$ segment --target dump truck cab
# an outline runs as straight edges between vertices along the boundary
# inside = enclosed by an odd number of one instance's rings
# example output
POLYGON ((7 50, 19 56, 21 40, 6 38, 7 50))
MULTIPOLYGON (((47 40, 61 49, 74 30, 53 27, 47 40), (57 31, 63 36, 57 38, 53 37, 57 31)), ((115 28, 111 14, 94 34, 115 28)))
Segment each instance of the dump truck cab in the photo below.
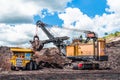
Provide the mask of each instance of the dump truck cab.
POLYGON ((12 47, 10 48, 12 52, 12 56, 10 60, 11 64, 11 68, 12 70, 21 69, 26 69, 28 66, 28 62, 29 64, 32 59, 33 53, 33 51, 31 49, 25 48, 12 47))

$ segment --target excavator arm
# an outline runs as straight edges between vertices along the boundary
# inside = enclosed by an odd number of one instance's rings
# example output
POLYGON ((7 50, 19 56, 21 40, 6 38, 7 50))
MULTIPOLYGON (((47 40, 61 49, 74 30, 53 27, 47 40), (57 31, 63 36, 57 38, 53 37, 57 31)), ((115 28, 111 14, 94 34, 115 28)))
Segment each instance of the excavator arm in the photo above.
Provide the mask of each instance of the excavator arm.
MULTIPOLYGON (((82 30, 70 28, 63 27, 65 28, 62 28, 62 29, 74 31, 79 32, 85 33, 86 37, 86 39, 84 43, 86 43, 91 39, 93 39, 93 41, 97 41, 98 36, 97 35, 95 32, 87 30, 82 30)), ((81 39, 81 38, 80 37, 80 39, 81 39)))
MULTIPOLYGON (((60 37, 55 37, 44 27, 46 27, 50 26, 46 24, 39 20, 36 22, 36 26, 37 26, 42 29, 45 34, 46 34, 49 39, 47 40, 41 41, 40 42, 39 37, 36 36, 37 39, 38 37, 38 42, 37 40, 33 40, 36 41, 31 44, 36 43, 34 44, 38 46, 37 49, 38 50, 40 51, 43 47, 45 43, 46 44, 52 42, 57 48, 58 46, 58 48, 61 53, 63 48, 64 50, 66 45, 64 42, 64 40, 66 40, 70 38, 66 36, 60 37)), ((97 40, 97 37, 95 33, 90 31, 84 30, 72 29, 66 28, 62 28, 64 29, 76 31, 86 33, 86 38, 85 43, 87 43, 90 39, 94 39, 92 40, 95 41, 97 40)))
POLYGON ((54 39, 54 37, 51 33, 50 35, 50 32, 44 27, 48 25, 46 24, 45 24, 39 20, 38 20, 36 24, 36 26, 37 26, 42 29, 49 39, 54 39))
POLYGON ((30 42, 32 45, 34 51, 39 51, 45 46, 43 45, 51 42, 53 41, 49 39, 45 40, 39 40, 38 34, 37 36, 36 34, 33 38, 33 41, 30 41, 30 42))
POLYGON ((45 44, 49 42, 53 42, 56 47, 58 47, 59 51, 61 52, 62 49, 65 48, 66 45, 64 44, 64 40, 66 40, 70 38, 66 36, 60 37, 55 37, 44 27, 48 26, 48 25, 39 20, 38 22, 37 20, 36 26, 37 26, 42 29, 49 39, 50 40, 45 40, 43 43, 45 44))

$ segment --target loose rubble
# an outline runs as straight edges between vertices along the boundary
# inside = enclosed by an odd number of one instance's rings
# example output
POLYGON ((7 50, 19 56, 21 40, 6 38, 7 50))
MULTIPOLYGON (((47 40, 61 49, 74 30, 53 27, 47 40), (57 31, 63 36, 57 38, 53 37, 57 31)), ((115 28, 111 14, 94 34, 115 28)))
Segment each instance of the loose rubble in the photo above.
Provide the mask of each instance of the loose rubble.
POLYGON ((112 69, 116 69, 120 70, 120 40, 118 41, 117 41, 106 44, 107 48, 106 49, 106 53, 108 56, 108 61, 106 62, 108 67, 110 67, 112 69))
POLYGON ((1 46, 0 49, 0 71, 8 71, 12 68, 10 68, 11 66, 10 62, 11 52, 9 47, 1 46))
POLYGON ((66 56, 61 56, 61 54, 60 54, 58 49, 56 48, 44 48, 46 49, 42 49, 39 53, 39 51, 36 51, 34 57, 36 60, 36 61, 40 66, 38 67, 43 68, 43 67, 46 68, 44 67, 53 68, 63 68, 63 67, 66 63, 70 63, 70 60, 65 57, 66 56))

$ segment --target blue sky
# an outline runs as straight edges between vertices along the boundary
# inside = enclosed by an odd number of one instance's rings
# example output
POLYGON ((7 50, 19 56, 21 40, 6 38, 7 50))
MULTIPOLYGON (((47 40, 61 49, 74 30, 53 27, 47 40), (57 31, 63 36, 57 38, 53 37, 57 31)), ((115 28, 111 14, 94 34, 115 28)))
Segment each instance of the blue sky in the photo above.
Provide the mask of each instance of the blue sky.
POLYGON ((76 7, 80 9, 83 13, 88 15, 90 17, 94 17, 96 15, 103 15, 101 14, 106 13, 105 8, 107 8, 108 7, 106 3, 106 0, 86 0, 88 1, 84 0, 74 0, 70 3, 68 3, 68 7, 76 7))
POLYGON ((35 15, 34 18, 34 25, 38 19, 39 20, 40 20, 48 24, 53 25, 57 25, 62 26, 63 21, 59 19, 57 12, 55 12, 54 15, 49 14, 49 13, 43 18, 38 15, 35 15))
MULTIPOLYGON (((75 36, 71 31, 65 31, 62 27, 72 28, 76 29, 85 30, 89 30, 93 31, 97 33, 99 37, 103 37, 105 32, 110 33, 112 33, 116 31, 120 31, 120 0, 16 0, 12 1, 8 0, 0 0, 0 45, 12 45, 12 46, 20 44, 21 45, 25 45, 23 46, 29 45, 29 40, 31 40, 35 34, 36 29, 36 25, 35 24, 37 20, 40 20, 44 22, 45 23, 52 25, 57 25, 62 28, 60 29, 59 29, 53 26, 54 27, 50 27, 50 30, 53 30, 55 31, 60 34, 55 36, 67 36, 71 37, 71 38, 75 36), (7 2, 7 6, 6 4, 7 2)), ((40 29, 39 28, 38 34, 42 40, 47 39, 48 39, 44 32, 40 29)), ((78 36, 80 35, 79 33, 78 36)))
MULTIPOLYGON (((110 14, 110 12, 106 12, 105 9, 110 7, 107 5, 107 1, 105 0, 73 0, 70 2, 68 2, 66 7, 64 8, 72 7, 73 8, 77 8, 81 10, 81 13, 82 11, 84 15, 85 14, 92 18, 96 16, 97 15, 101 16, 104 14, 102 13, 110 14)), ((52 15, 49 13, 48 13, 47 9, 43 10, 42 11, 43 14, 45 11, 46 15, 44 18, 42 18, 38 15, 35 15, 34 18, 35 21, 33 22, 35 22, 40 19, 41 20, 46 23, 53 25, 57 25, 62 26, 63 22, 60 18, 59 20, 58 14, 60 14, 58 12, 54 12, 54 15, 52 15)))

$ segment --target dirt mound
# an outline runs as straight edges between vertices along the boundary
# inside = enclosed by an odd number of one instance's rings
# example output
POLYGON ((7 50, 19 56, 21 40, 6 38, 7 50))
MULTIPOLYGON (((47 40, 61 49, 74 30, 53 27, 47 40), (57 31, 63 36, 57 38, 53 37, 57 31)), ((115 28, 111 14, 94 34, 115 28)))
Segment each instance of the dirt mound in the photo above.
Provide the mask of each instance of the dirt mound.
POLYGON ((39 51, 36 51, 34 57, 39 65, 41 66, 39 67, 43 67, 56 68, 63 68, 63 67, 65 64, 70 62, 71 61, 66 58, 67 57, 61 56, 62 55, 58 52, 60 51, 56 48, 44 48, 46 49, 42 49, 39 53, 39 51))
POLYGON ((106 47, 107 45, 106 52, 107 56, 108 54, 108 59, 107 66, 108 66, 113 69, 117 69, 120 70, 120 40, 118 41, 112 42, 107 44, 106 47))
POLYGON ((10 69, 11 64, 10 63, 11 52, 9 47, 1 46, 0 49, 0 71, 9 71, 10 69))

